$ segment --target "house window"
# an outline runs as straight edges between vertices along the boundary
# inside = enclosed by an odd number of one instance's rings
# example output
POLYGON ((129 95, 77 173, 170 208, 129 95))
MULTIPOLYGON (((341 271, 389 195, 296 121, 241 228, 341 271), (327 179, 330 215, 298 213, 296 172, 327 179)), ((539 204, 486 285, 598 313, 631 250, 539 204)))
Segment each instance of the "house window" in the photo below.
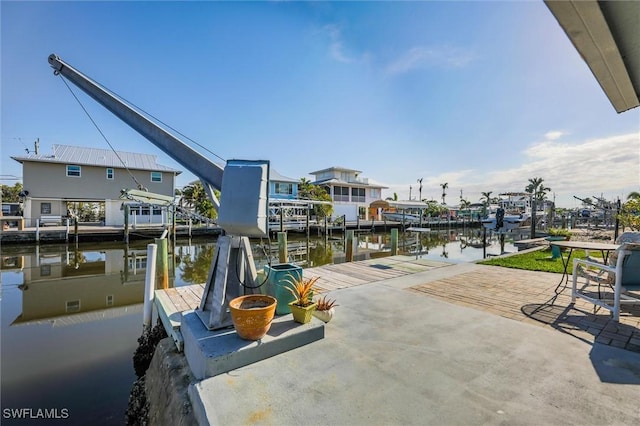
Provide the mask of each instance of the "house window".
POLYGON ((72 301, 67 301, 66 304, 66 312, 78 312, 80 309, 80 300, 74 300, 72 301))
POLYGON ((162 182, 162 173, 160 172, 151 172, 151 182, 162 182))
POLYGON ((109 180, 113 180, 114 178, 114 169, 112 168, 107 168, 106 171, 106 178, 109 180))
POLYGON ((146 269, 147 263, 147 258, 145 255, 144 257, 140 257, 128 258, 128 264, 130 269, 135 269, 137 270, 142 269, 146 269))
POLYGON ((379 199, 381 198, 380 189, 376 188, 371 188, 370 191, 370 197, 373 199, 379 199))
POLYGON ((67 165, 66 168, 66 173, 67 177, 81 177, 81 166, 73 165, 67 165))
POLYGON ((363 188, 352 188, 351 191, 352 197, 352 201, 355 202, 365 202, 365 189, 363 188))
POLYGON ((51 214, 51 203, 41 203, 41 214, 51 214))
POLYGON ((50 276, 51 274, 51 265, 47 264, 40 266, 40 275, 43 276, 50 276))
POLYGON ((334 186, 334 201, 349 201, 349 187, 334 186))
POLYGON ((275 183, 275 193, 278 194, 282 194, 289 195, 293 194, 293 185, 290 183, 275 183))
POLYGON ((107 295, 106 298, 106 306, 113 306, 114 302, 114 295, 107 295))

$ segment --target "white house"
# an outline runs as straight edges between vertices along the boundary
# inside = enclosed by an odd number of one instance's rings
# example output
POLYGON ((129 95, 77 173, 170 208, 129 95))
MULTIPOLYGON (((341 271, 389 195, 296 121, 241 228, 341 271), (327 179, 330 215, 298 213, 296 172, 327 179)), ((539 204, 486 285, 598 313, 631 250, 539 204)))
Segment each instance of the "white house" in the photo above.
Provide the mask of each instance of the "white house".
POLYGON ((334 217, 338 217, 345 215, 346 221, 351 221, 355 220, 359 217, 364 220, 370 220, 368 207, 371 202, 381 199, 381 190, 388 187, 369 183, 368 178, 361 177, 361 171, 336 166, 316 171, 309 173, 316 178, 311 184, 322 186, 333 199, 334 217))

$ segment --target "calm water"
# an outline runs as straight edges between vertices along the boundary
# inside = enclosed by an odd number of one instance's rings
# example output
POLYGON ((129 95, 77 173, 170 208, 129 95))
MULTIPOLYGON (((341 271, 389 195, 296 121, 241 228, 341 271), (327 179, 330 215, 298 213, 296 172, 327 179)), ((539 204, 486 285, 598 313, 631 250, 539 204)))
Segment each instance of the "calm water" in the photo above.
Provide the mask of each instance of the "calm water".
MULTIPOLYGON (((11 420, 8 410, 29 409, 34 417, 40 408, 65 419, 58 424, 97 425, 124 424, 129 394, 135 378, 132 359, 142 328, 142 304, 146 266, 146 242, 126 247, 115 242, 87 245, 3 246, 1 258, 1 392, 2 424, 41 424, 52 420, 11 420)), ((473 229, 468 231, 454 230, 420 235, 400 233, 400 248, 403 253, 452 262, 463 262, 481 259, 483 255, 481 230, 473 229)), ((170 257, 173 274, 170 285, 180 286, 205 282, 216 242, 178 241, 170 257)), ((305 267, 344 262, 344 241, 340 238, 313 238, 308 241, 291 233, 289 237, 289 259, 305 267)), ((361 233, 358 238, 355 258, 361 259, 388 255, 390 235, 361 233)), ((277 243, 270 244, 266 241, 252 241, 254 254, 258 269, 277 258, 277 243)), ((502 251, 497 239, 493 238, 486 249, 487 255, 498 255, 502 251)), ((504 251, 515 251, 513 245, 508 242, 504 251)))

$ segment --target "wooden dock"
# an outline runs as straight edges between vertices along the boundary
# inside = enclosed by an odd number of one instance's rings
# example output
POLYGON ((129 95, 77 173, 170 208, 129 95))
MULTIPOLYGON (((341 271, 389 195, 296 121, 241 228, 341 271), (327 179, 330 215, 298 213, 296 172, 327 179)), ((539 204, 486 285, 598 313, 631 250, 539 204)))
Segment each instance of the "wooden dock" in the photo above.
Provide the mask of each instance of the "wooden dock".
MULTIPOLYGON (((304 278, 321 277, 316 284, 318 294, 347 288, 421 272, 448 265, 446 262, 417 258, 413 256, 401 255, 346 263, 319 266, 302 270, 304 278)), ((183 350, 183 340, 180 325, 182 312, 195 309, 198 307, 204 291, 204 284, 198 284, 155 291, 155 305, 166 331, 173 339, 179 351, 183 350)))
POLYGON ((179 351, 182 351, 183 345, 183 339, 180 331, 181 315, 182 311, 194 310, 199 306, 204 290, 205 284, 196 284, 193 285, 177 287, 166 289, 156 290, 154 300, 157 311, 167 333, 174 341, 179 351))

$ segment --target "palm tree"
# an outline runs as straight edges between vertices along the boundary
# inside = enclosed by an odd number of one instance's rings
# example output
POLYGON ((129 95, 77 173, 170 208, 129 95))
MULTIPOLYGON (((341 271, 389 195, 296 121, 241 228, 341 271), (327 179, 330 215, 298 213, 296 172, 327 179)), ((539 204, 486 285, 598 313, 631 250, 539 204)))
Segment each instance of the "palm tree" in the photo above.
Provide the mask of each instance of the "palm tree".
POLYGON ((442 187, 442 203, 443 205, 447 203, 445 201, 446 193, 445 191, 448 187, 448 182, 447 184, 446 182, 439 185, 442 187))
MULTIPOLYGON (((184 187, 182 193, 185 204, 189 207, 194 208, 197 213, 208 218, 217 219, 217 212, 212 202, 208 197, 204 188, 200 181, 196 181, 184 187)), ((220 194, 216 189, 214 192, 217 198, 220 199, 220 194)))
MULTIPOLYGON (((309 180, 303 177, 300 180, 298 184, 298 198, 300 199, 332 202, 332 200, 326 189, 321 186, 312 184, 309 180)), ((318 217, 326 217, 331 215, 333 211, 333 206, 330 204, 314 204, 312 210, 312 214, 318 217)))
POLYGON ((630 193, 629 193, 627 197, 627 200, 640 200, 640 192, 634 191, 630 193))
POLYGON ((529 178, 529 185, 525 188, 525 192, 529 193, 534 195, 534 201, 542 201, 546 198, 546 194, 552 190, 548 187, 543 186, 543 178, 529 178))
POLYGON ((303 177, 304 178, 301 178, 298 184, 298 190, 299 198, 310 198, 311 194, 313 191, 313 186, 311 182, 307 179, 303 177))
POLYGON ((491 204, 492 199, 491 198, 492 191, 487 191, 489 192, 481 192, 482 196, 480 200, 482 202, 483 206, 483 215, 487 215, 489 207, 491 204))
POLYGON ((543 186, 543 178, 529 178, 529 185, 525 188, 525 192, 532 194, 532 204, 531 208, 532 212, 531 238, 535 238, 536 210, 537 212, 536 201, 544 201, 547 192, 552 190, 548 187, 543 186))
POLYGON ((460 201, 460 211, 462 214, 465 210, 469 210, 471 203, 471 202, 463 198, 461 198, 460 201))
POLYGON ((386 200, 394 201, 398 201, 398 194, 394 192, 393 195, 393 197, 387 197, 386 200))

